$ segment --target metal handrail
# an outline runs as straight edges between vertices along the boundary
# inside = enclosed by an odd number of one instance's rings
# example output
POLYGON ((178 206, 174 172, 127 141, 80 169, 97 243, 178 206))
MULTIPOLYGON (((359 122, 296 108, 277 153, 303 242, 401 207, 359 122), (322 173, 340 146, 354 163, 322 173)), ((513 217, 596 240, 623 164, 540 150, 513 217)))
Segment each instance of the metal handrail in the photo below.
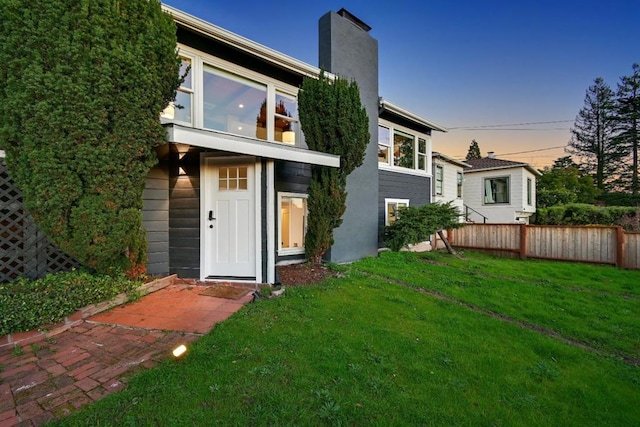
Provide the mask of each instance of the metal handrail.
POLYGON ((470 216, 469 211, 471 211, 476 214, 482 217, 483 219, 483 223, 487 224, 487 220, 488 218, 474 209, 470 207, 465 204, 464 206, 465 210, 465 214, 464 217, 466 221, 470 221, 469 214, 470 216))

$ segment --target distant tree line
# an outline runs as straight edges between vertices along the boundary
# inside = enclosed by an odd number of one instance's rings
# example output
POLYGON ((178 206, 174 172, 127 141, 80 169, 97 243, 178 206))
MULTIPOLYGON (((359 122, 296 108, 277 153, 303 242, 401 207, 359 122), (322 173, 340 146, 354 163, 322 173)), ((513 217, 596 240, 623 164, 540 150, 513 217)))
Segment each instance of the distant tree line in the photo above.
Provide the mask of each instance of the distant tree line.
POLYGON ((632 65, 632 74, 620 78, 615 91, 599 76, 586 91, 583 108, 579 111, 571 131, 572 135, 567 152, 575 158, 581 171, 593 178, 595 186, 601 194, 600 199, 606 199, 609 194, 630 194, 632 200, 639 203, 640 185, 638 166, 638 153, 640 141, 640 63, 632 65))

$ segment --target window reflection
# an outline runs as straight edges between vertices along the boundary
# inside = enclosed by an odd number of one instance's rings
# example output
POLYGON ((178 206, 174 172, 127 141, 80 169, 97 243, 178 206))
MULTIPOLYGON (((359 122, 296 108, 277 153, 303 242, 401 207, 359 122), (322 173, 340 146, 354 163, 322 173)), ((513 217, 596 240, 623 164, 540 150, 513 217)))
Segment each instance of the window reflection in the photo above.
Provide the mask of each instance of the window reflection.
POLYGON ((263 112, 263 105, 266 105, 266 86, 205 65, 203 72, 203 98, 204 102, 203 115, 204 127, 236 134, 263 139, 267 139, 266 121, 266 112, 263 112), (264 114, 265 120, 260 120, 264 114))
POLYGON ((414 136, 397 130, 394 133, 394 165, 407 168, 414 168, 414 136))

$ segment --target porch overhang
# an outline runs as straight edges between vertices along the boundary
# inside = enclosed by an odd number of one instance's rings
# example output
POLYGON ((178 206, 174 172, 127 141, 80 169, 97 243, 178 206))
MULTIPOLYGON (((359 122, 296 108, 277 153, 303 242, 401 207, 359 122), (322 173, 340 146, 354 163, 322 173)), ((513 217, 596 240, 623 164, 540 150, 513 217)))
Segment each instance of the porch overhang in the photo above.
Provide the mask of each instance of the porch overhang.
POLYGON ((221 132, 193 128, 172 123, 166 124, 168 142, 186 144, 193 146, 267 158, 331 167, 340 167, 340 160, 339 156, 271 142, 241 137, 221 132))

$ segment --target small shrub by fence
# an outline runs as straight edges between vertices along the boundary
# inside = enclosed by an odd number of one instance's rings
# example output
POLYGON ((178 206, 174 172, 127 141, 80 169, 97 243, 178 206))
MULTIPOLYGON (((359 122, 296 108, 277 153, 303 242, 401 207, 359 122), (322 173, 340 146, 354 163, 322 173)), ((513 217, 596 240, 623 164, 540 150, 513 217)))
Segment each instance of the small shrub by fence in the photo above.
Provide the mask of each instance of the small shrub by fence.
POLYGON ((523 258, 532 258, 605 264, 609 264, 628 269, 640 269, 640 232, 625 232, 620 226, 565 226, 510 224, 467 224, 462 228, 449 231, 450 242, 454 247, 490 251, 496 253, 509 254, 523 258))
POLYGON ((34 279, 42 277, 49 273, 69 270, 75 267, 79 267, 79 263, 61 251, 51 243, 44 233, 39 229, 29 214, 24 210, 20 193, 9 178, 3 159, 0 158, 0 282, 10 281, 22 276, 34 279))

